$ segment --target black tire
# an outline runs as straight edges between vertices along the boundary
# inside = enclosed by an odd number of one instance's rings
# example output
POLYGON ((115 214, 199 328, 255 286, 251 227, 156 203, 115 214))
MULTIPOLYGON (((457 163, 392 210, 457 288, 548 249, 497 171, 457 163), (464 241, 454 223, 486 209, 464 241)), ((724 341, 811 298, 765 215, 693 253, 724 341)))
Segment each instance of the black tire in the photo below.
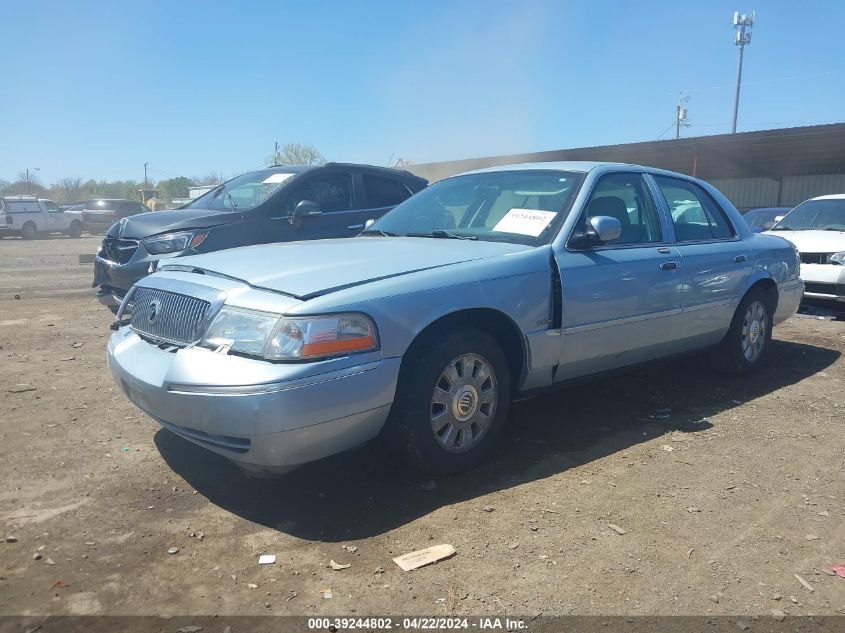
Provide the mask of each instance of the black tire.
POLYGON ((38 236, 37 229, 36 225, 31 222, 26 222, 23 226, 21 232, 23 239, 30 240, 34 239, 38 236))
POLYGON ((504 428, 511 396, 511 377, 507 358, 498 343, 482 330, 463 329, 449 333, 432 332, 415 341, 406 353, 398 383, 397 392, 385 430, 388 446, 403 459, 431 475, 447 475, 473 467, 483 460, 504 428), (442 427, 439 440, 434 428, 444 414, 452 420, 450 428, 442 427), (456 379, 450 386, 450 392, 443 390, 444 382, 451 380, 446 375, 449 369, 455 370, 456 379), (435 388, 438 396, 453 403, 451 407, 435 401, 435 388), (459 420, 457 410, 469 415, 467 420, 459 420), (457 373, 458 364, 463 368, 464 376, 457 373), (488 379, 484 378, 487 368, 493 376, 488 379), (484 398, 491 398, 492 406, 484 398), (451 442, 451 450, 445 447, 451 442))
POLYGON ((69 228, 68 227, 67 234, 72 238, 81 238, 83 228, 81 223, 78 221, 72 221, 69 228))
MULTIPOLYGON (((763 288, 754 288, 747 293, 735 311, 729 330, 718 347, 714 350, 712 358, 714 366, 721 371, 737 374, 747 373, 757 370, 764 364, 771 343, 773 308, 769 295, 763 288), (755 318, 750 313, 752 306, 762 307, 762 313, 765 317, 765 322, 760 318, 755 318), (747 353, 750 347, 753 354, 747 353), (752 317, 749 326, 749 316, 752 317), (757 326, 752 325, 757 321, 757 326)), ((761 314, 758 308, 757 315, 761 314)))

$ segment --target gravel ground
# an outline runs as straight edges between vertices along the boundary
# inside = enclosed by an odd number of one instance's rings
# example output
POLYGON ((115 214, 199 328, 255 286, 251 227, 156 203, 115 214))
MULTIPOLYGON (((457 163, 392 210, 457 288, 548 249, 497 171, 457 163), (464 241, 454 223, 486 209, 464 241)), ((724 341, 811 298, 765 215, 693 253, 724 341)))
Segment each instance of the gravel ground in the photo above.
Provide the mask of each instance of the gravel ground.
POLYGON ((94 252, 99 238, 0 241, 0 515, 7 542, 0 542, 0 614, 580 614, 770 614, 773 610, 795 615, 845 613, 845 579, 826 574, 827 565, 845 562, 845 360, 845 323, 795 317, 777 329, 768 367, 753 376, 739 378, 712 373, 700 357, 658 366, 514 404, 506 436, 491 461, 470 473, 434 482, 400 465, 372 446, 312 464, 275 481, 246 479, 226 461, 163 430, 133 406, 111 382, 103 360, 111 314, 93 299, 91 265, 78 265, 77 254, 94 252), (458 550, 453 558, 413 572, 402 572, 391 557, 444 542, 458 550), (259 554, 276 554, 275 565, 257 565, 259 554), (339 572, 329 568, 330 560, 351 566, 339 572))

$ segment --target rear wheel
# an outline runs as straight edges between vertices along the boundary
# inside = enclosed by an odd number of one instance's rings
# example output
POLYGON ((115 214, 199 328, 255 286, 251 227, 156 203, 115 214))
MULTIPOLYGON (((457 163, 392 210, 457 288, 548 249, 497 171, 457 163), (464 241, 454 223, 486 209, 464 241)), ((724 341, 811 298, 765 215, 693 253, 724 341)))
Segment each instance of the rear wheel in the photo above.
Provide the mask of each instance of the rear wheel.
POLYGON ((406 355, 386 433, 391 446, 399 455, 419 468, 434 475, 445 475, 469 468, 480 462, 490 450, 504 426, 511 394, 510 373, 506 357, 497 342, 486 333, 478 330, 463 330, 451 333, 431 333, 413 344, 406 355))
POLYGON ((72 221, 67 233, 70 237, 75 238, 80 238, 82 234, 82 230, 83 228, 81 222, 77 221, 72 221))
POLYGON ((734 373, 744 373, 756 370, 763 364, 771 340, 772 328, 772 307, 767 293, 761 288, 755 288, 747 293, 736 310, 729 330, 714 355, 714 362, 718 369, 734 373))
POLYGON ((31 240, 37 238, 37 229, 36 225, 32 222, 26 222, 22 228, 22 236, 24 239, 31 240))

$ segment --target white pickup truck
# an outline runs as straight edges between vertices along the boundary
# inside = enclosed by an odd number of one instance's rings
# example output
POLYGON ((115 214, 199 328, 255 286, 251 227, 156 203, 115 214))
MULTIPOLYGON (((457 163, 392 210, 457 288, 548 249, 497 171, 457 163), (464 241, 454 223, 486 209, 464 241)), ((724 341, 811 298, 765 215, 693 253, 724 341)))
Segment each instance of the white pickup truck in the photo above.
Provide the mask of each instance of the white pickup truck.
POLYGON ((0 198, 0 235, 20 235, 25 239, 33 239, 43 234, 61 232, 75 238, 81 237, 83 224, 78 215, 74 214, 65 214, 53 201, 45 199, 39 199, 34 196, 5 196, 0 198))

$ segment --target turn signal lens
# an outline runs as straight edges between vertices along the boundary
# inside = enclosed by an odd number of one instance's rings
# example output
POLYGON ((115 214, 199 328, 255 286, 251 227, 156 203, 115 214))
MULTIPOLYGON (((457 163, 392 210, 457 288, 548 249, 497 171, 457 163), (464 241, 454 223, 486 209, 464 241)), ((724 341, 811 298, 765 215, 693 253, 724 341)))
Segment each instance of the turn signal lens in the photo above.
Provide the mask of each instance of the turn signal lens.
POLYGON ((362 314, 352 313, 346 314, 298 318, 282 318, 269 338, 264 354, 265 358, 279 360, 314 359, 373 350, 378 348, 378 340, 375 325, 370 318, 362 314))

